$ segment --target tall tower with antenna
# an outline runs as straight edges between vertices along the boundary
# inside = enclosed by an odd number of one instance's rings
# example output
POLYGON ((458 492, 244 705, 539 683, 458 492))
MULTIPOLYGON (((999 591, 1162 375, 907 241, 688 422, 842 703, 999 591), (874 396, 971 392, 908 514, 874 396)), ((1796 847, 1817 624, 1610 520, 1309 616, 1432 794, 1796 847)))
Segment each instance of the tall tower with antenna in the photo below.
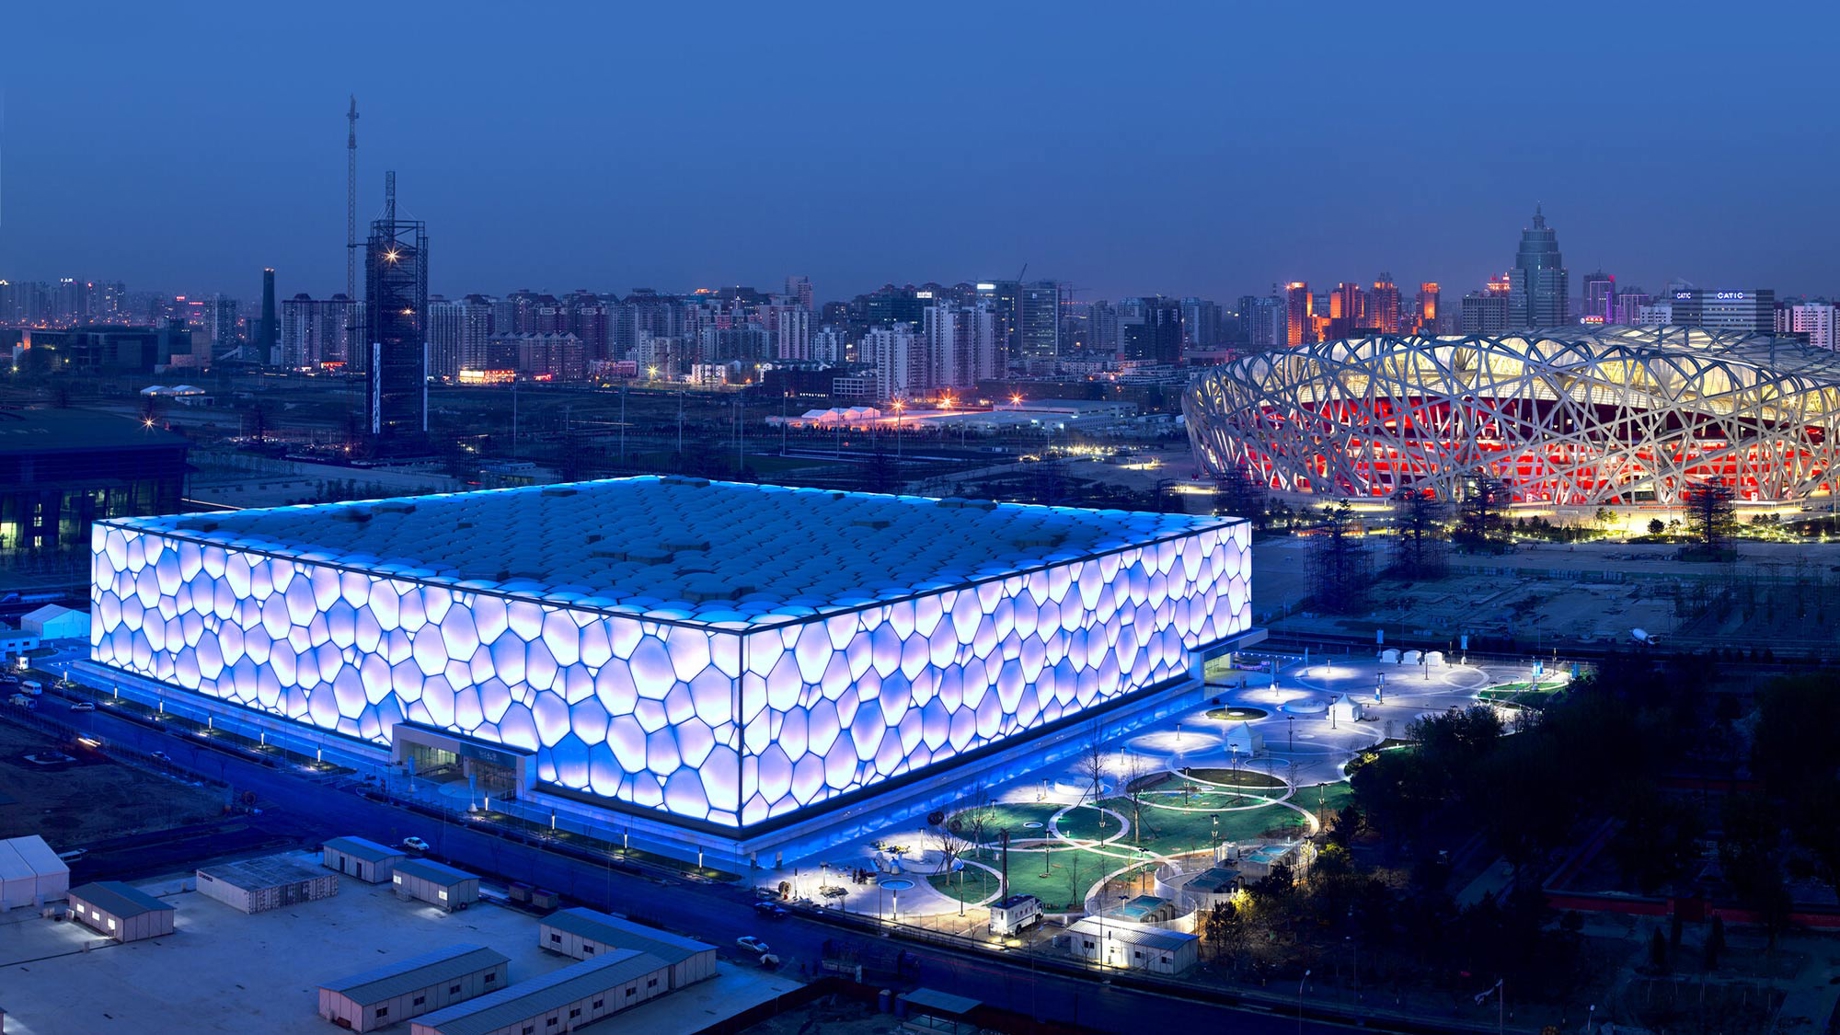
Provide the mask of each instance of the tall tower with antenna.
POLYGON ((349 126, 348 137, 347 260, 347 272, 345 292, 347 299, 356 299, 355 274, 358 243, 356 237, 357 151, 356 124, 359 117, 354 95, 351 95, 347 116, 349 126))

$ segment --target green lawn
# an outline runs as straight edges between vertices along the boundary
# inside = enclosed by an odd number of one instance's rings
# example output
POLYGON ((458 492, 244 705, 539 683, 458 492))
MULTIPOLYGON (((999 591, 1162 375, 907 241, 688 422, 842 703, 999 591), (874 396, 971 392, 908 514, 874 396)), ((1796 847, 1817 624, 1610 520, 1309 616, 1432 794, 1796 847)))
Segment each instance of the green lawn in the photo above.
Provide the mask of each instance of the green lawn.
MULTIPOLYGON (((1050 913, 1081 909, 1084 892, 1106 872, 1116 868, 1117 864, 1076 849, 1054 849, 1047 853, 1049 869, 1045 877, 1043 869, 1044 854, 1040 850, 1011 850, 1009 870, 1011 894, 1034 894, 1050 913)), ((950 897, 960 897, 962 876, 962 897, 967 901, 980 901, 998 892, 998 877, 977 867, 968 865, 958 874, 928 876, 928 882, 950 897)), ((964 856, 999 868, 998 853, 989 849, 978 849, 964 856)))
MULTIPOLYGON (((1080 840, 1099 840, 1116 835, 1123 829, 1117 819, 1102 812, 1090 805, 1082 805, 1071 808, 1056 821, 1056 828, 1065 836, 1080 840)), ((1114 799, 1106 803, 1112 805, 1124 799, 1114 799)))
POLYGON ((1192 778, 1210 783, 1249 788, 1280 788, 1287 785, 1282 779, 1266 773, 1241 767, 1237 769, 1229 768, 1197 768, 1189 770, 1188 775, 1192 778))
POLYGON ((982 844, 996 844, 1001 830, 1008 828, 1012 840, 1049 836, 1048 823, 1061 806, 1050 803, 997 803, 959 811, 948 818, 948 827, 968 841, 974 837, 976 820, 982 820, 982 844), (1035 827, 1027 826, 1031 822, 1041 824, 1035 827))

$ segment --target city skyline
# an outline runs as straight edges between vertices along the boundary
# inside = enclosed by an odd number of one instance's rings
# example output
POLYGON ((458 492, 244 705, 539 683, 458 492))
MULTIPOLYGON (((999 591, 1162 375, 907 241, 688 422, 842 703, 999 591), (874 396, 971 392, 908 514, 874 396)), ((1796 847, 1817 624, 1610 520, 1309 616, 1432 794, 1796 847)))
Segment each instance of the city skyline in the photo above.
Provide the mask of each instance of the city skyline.
MULTIPOLYGON (((837 8, 800 21, 696 36, 687 53, 725 75, 687 78, 670 70, 682 48, 617 47, 618 63, 596 58, 618 39, 667 38, 667 15, 582 9, 528 77, 483 76, 497 42, 468 18, 435 25, 411 12, 367 13, 365 32, 408 31, 436 61, 379 66, 341 52, 342 16, 288 21, 286 39, 249 46, 271 27, 216 17, 209 6, 162 15, 108 6, 79 26, 57 10, 22 11, 22 38, 77 34, 99 59, 84 78, 55 77, 49 54, 25 53, 8 64, 7 210, 0 222, 0 277, 108 276, 140 285, 250 297, 262 267, 276 267, 283 295, 328 296, 341 287, 347 93, 359 103, 359 221, 379 213, 384 169, 398 170, 405 210, 441 237, 430 290, 453 297, 483 288, 616 291, 775 283, 789 271, 810 274, 822 298, 845 298, 889 282, 1007 277, 1022 266, 1108 299, 1154 293, 1227 299, 1287 279, 1323 284, 1380 272, 1470 291, 1511 263, 1501 235, 1525 224, 1536 202, 1562 231, 1573 270, 1604 269, 1653 292, 1674 277, 1701 283, 1774 283, 1783 294, 1832 294, 1840 276, 1824 235, 1840 211, 1817 181, 1840 143, 1784 99, 1814 92, 1816 69, 1790 65, 1771 77, 1656 77, 1600 51, 1606 34, 1647 50, 1691 56, 1701 37, 1655 10, 1602 14, 1589 34, 1561 22, 1504 28, 1426 19, 1423 26, 1352 8, 1314 39, 1307 75, 1241 41, 1279 27, 1260 12, 1189 11, 1179 33, 1106 19, 1106 32, 1160 56, 1099 65, 1068 59, 1090 44, 1100 8, 1073 8, 1048 24, 997 9, 958 25, 959 58, 942 68, 922 32, 894 32, 837 8), (1343 103, 1368 89, 1367 52, 1475 54, 1503 43, 1589 76, 1560 75, 1537 112, 1503 118, 1498 93, 1426 78, 1403 86, 1395 106, 1343 103), (1695 113, 1694 154, 1793 149, 1783 161, 1684 161, 1632 122, 1591 117, 1605 96, 1667 130, 1670 111, 1695 113), (214 59, 181 75, 142 79, 135 62, 209 43, 214 59), (1019 133, 979 112, 1020 105, 1040 111, 1019 133), (880 78, 861 63, 873 49, 874 64, 936 70, 910 79, 880 78), (70 111, 109 111, 109 133, 98 135, 70 111), (1276 121, 1246 115, 1279 100, 1295 117, 1276 121), (935 127, 952 134, 952 148, 927 148, 935 127), (208 234, 215 212, 237 233, 208 234)), ((1739 22, 1721 31, 1722 59, 1771 46, 1770 27, 1739 22)))

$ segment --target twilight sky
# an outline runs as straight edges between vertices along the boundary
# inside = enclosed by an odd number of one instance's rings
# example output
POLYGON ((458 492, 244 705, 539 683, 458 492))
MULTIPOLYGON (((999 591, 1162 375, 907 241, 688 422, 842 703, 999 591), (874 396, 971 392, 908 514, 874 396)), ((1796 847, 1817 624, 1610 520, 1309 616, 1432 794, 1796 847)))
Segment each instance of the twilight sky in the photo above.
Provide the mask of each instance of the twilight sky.
POLYGON ((1283 279, 1368 281, 1386 269, 1403 287, 1436 278, 1451 297, 1507 267, 1536 200, 1543 202, 1574 277, 1598 267, 1654 292, 1671 276, 1711 287, 1773 286, 1781 293, 1840 293, 1834 72, 1807 41, 1835 39, 1840 5, 1804 4, 1763 17, 1727 4, 1049 3, 388 3, 18 2, 6 8, 0 78, 6 94, 0 278, 109 277, 135 288, 258 296, 260 267, 276 266, 281 294, 343 290, 346 94, 359 97, 360 224, 380 209, 384 169, 395 168, 405 210, 430 224, 432 289, 444 293, 780 284, 787 273, 810 274, 820 299, 837 299, 884 284, 1013 276, 1020 267, 1088 289, 1080 298, 1159 293, 1232 299, 1283 279))

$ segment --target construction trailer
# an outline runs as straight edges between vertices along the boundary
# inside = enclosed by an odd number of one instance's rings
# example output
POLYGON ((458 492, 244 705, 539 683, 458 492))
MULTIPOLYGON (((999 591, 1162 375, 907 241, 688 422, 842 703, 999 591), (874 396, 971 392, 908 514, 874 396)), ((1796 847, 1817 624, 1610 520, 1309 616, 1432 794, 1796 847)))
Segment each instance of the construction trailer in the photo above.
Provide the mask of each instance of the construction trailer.
POLYGON ((1108 966, 1171 975, 1183 974, 1198 963, 1198 939, 1195 935, 1116 919, 1087 917, 1075 922, 1064 936, 1066 947, 1078 956, 1108 966))
POLYGON ((415 899, 431 903, 449 912, 465 909, 478 900, 480 877, 427 859, 405 859, 395 865, 392 880, 396 894, 400 897, 415 899))
POLYGON ((342 1028, 362 1032, 382 1028, 508 987, 508 957, 492 949, 472 944, 459 944, 321 985, 319 989, 319 1015, 342 1028))
POLYGON ((329 839, 322 846, 322 864, 327 868, 367 883, 383 883, 390 882, 396 865, 408 857, 406 853, 354 835, 329 839))
POLYGON ((196 870, 197 889, 202 895, 222 902, 247 914, 251 914, 334 896, 338 890, 338 876, 301 862, 290 856, 273 856, 204 867, 196 870))
POLYGON ((27 835, 0 841, 0 912, 22 906, 41 908, 46 903, 65 898, 69 888, 69 867, 39 835, 27 835))
POLYGON ((670 988, 675 989, 716 975, 716 950, 714 946, 636 923, 623 918, 581 907, 556 911, 539 922, 539 945, 546 950, 579 959, 589 959, 627 950, 642 951, 663 961, 669 966, 671 977, 670 988))
POLYGON ((553 1035, 574 1030, 669 992, 669 965, 643 952, 627 950, 572 964, 549 974, 410 1021, 410 1035, 553 1035))
POLYGON ((70 912, 81 923, 120 942, 134 941, 174 934, 176 907, 122 882, 104 881, 85 884, 68 892, 70 912))

